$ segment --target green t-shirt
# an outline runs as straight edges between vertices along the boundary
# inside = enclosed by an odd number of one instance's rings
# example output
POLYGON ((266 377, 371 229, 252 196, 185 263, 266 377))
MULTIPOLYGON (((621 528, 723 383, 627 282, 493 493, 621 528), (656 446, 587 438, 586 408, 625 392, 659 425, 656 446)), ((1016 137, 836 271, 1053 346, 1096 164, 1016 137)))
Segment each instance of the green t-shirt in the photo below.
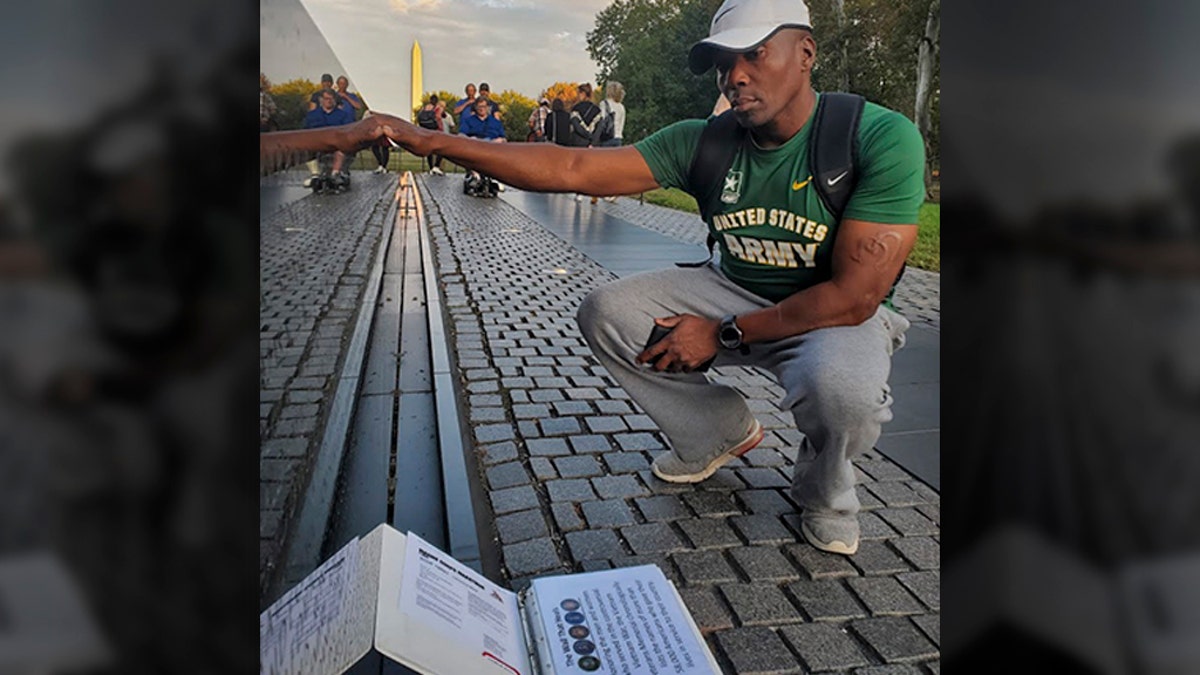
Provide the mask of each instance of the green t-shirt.
MULTIPOLYGON (((773 302, 831 278, 831 259, 837 225, 810 183, 809 150, 812 116, 795 136, 777 148, 763 150, 750 141, 738 151, 707 225, 720 246, 722 271, 738 285, 773 302)), ((885 224, 916 224, 919 207, 924 201, 924 143, 915 125, 901 114, 869 102, 864 107, 858 134, 857 183, 842 217, 885 224)), ((691 193, 687 174, 706 121, 687 119, 664 128, 635 144, 661 187, 677 187, 691 193)))

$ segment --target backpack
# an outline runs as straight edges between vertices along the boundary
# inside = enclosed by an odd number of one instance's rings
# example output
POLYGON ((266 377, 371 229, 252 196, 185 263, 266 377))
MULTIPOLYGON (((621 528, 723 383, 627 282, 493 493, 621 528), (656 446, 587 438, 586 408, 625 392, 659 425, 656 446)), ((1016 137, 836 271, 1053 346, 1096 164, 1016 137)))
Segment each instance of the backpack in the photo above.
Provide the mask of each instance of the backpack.
POLYGON ((615 136, 615 119, 606 98, 602 103, 603 107, 602 116, 599 122, 598 132, 598 144, 603 144, 612 140, 615 136))
POLYGON ((418 125, 424 128, 436 130, 438 127, 437 123, 436 110, 432 109, 428 110, 423 109, 418 112, 417 119, 418 125))

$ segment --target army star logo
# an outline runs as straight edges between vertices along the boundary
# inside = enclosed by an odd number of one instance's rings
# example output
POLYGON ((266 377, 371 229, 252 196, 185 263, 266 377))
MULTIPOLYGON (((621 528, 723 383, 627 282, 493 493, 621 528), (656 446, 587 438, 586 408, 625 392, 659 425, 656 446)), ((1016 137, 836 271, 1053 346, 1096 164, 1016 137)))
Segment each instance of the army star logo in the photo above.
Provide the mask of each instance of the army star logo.
POLYGON ((733 204, 737 202, 740 198, 740 191, 742 180, 742 172, 730 170, 727 174, 724 180, 723 188, 720 199, 722 203, 733 204))

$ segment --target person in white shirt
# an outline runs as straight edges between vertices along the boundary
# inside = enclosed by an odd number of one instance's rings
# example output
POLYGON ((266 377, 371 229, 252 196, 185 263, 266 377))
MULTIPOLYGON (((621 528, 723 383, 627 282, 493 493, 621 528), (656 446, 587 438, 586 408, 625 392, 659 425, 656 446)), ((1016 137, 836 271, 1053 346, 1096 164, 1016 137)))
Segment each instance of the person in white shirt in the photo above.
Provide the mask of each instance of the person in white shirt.
MULTIPOLYGON (((618 147, 622 145, 623 132, 626 116, 626 111, 622 102, 625 94, 624 86, 619 81, 610 81, 605 86, 606 99, 601 106, 602 112, 613 117, 613 126, 614 134, 613 138, 602 143, 601 147, 618 147)), ((616 196, 610 196, 603 198, 609 202, 616 202, 616 196)))
POLYGON ((625 88, 619 81, 609 81, 605 87, 606 100, 601 106, 603 112, 608 115, 612 115, 614 119, 614 137, 610 140, 603 143, 602 147, 616 147, 622 145, 623 132, 626 116, 626 111, 622 102, 625 95, 625 88))

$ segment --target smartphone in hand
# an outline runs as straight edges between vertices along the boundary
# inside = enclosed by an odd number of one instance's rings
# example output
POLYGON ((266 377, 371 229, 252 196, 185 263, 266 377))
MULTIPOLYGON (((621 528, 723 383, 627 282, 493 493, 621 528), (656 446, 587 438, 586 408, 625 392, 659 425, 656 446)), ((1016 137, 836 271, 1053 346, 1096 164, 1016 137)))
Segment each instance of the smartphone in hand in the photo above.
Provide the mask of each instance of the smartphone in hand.
MULTIPOLYGON (((674 328, 667 328, 655 323, 648 339, 645 345, 644 349, 648 349, 666 337, 674 328)), ((686 372, 705 372, 711 367, 717 357, 715 356, 692 371, 686 372)), ((654 365, 661 356, 661 354, 646 363, 654 365)))

